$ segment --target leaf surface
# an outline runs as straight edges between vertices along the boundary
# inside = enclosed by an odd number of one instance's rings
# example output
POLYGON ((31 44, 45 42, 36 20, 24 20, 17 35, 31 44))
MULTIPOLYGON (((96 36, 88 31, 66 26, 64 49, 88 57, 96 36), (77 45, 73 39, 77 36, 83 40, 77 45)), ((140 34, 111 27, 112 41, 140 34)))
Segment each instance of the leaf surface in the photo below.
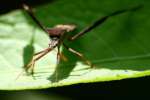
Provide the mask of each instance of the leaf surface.
POLYGON ((149 27, 150 25, 149 0, 124 0, 120 2, 119 0, 85 0, 81 0, 77 2, 76 0, 60 0, 50 4, 45 5, 35 8, 36 12, 35 13, 38 19, 42 22, 45 27, 52 27, 58 24, 73 24, 77 25, 77 30, 72 33, 67 34, 75 34, 88 25, 96 19, 103 16, 111 13, 118 10, 127 8, 135 6, 139 4, 143 4, 145 6, 143 8, 134 12, 127 12, 110 18, 104 23, 90 32, 74 41, 64 41, 68 46, 84 54, 86 58, 90 60, 94 64, 94 68, 91 68, 85 64, 83 62, 80 58, 69 52, 64 48, 62 48, 62 52, 66 57, 69 61, 61 61, 61 63, 57 65, 56 62, 57 49, 51 52, 40 60, 36 62, 34 78, 32 76, 28 76, 23 72, 22 74, 23 66, 25 65, 30 61, 34 53, 42 50, 48 47, 49 42, 49 38, 34 22, 25 12, 21 10, 17 10, 12 12, 5 15, 0 16, 0 70, 0 90, 10 90, 33 89, 38 89, 45 88, 68 85, 79 83, 98 82, 124 79, 128 78, 141 77, 150 75, 150 45, 149 47, 150 40, 149 27))

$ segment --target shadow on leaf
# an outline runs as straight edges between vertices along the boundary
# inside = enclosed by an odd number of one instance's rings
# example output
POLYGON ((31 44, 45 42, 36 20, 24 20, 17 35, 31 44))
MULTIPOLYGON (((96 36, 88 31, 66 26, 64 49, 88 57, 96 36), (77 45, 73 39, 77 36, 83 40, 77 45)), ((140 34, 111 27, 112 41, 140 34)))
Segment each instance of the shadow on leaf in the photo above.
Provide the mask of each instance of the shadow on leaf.
POLYGON ((30 64, 29 63, 32 59, 35 52, 35 49, 33 45, 34 43, 34 37, 35 33, 33 32, 31 39, 28 44, 24 47, 23 52, 23 62, 24 64, 23 66, 24 68, 28 65, 26 64, 30 64))

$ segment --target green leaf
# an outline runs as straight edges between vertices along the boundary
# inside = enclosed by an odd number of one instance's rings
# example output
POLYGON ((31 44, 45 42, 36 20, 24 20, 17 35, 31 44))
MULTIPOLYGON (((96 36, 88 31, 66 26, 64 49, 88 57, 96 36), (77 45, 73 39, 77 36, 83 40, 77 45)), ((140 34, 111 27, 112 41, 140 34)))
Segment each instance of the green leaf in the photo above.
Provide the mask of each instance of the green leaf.
POLYGON ((24 11, 20 10, 14 11, 8 14, 0 16, 0 66, 0 90, 10 90, 33 89, 38 89, 45 88, 68 85, 79 83, 98 82, 124 79, 128 78, 141 77, 145 76, 150 75, 150 48, 149 44, 150 40, 149 38, 150 36, 149 32, 150 20, 149 6, 150 2, 149 0, 121 0, 82 0, 78 1, 74 0, 61 0, 57 1, 52 3, 54 4, 49 4, 36 8, 36 15, 39 20, 47 27, 52 27, 58 24, 69 24, 71 23, 77 25, 77 30, 72 33, 67 34, 74 34, 78 32, 83 28, 87 26, 92 22, 98 18, 108 14, 112 12, 141 4, 145 5, 143 8, 134 12, 127 12, 113 17, 109 19, 101 26, 97 28, 76 40, 72 42, 68 41, 65 41, 68 46, 84 54, 86 58, 90 60, 94 64, 94 68, 91 68, 85 64, 84 64, 82 60, 66 50, 67 49, 62 48, 62 53, 67 57, 68 61, 61 61, 61 63, 57 65, 56 62, 57 49, 51 52, 40 60, 36 62, 34 78, 30 75, 26 75, 23 70, 23 66, 27 64, 31 59, 34 53, 42 50, 48 47, 49 42, 49 38, 34 22, 24 11))

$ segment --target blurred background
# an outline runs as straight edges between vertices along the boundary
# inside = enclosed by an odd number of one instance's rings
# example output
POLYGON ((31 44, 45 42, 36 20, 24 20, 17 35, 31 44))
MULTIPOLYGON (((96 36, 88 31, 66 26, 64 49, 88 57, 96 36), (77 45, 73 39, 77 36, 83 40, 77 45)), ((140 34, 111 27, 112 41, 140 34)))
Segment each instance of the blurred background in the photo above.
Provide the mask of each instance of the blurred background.
MULTIPOLYGON (((95 83, 79 84, 68 86, 52 88, 47 89, 35 90, 31 90, 13 91, 0 91, 0 98, 1 100, 5 99, 10 100, 79 100, 85 98, 89 98, 94 99, 98 98, 101 99, 102 97, 106 97, 106 98, 115 96, 117 97, 121 96, 125 97, 126 96, 145 97, 150 95, 150 94, 148 91, 150 88, 149 82, 150 78, 150 77, 142 77, 144 78, 127 79, 119 81, 105 82, 95 83)), ((19 0, 0 0, 0 13, 1 15, 20 8, 20 5, 21 1, 19 0)), ((34 7, 36 6, 43 5, 50 2, 54 2, 57 0, 26 0, 26 2, 30 5, 34 7)))
POLYGON ((116 97, 121 99, 127 97, 132 97, 144 99, 144 98, 148 98, 150 94, 149 91, 150 88, 149 83, 150 77, 143 77, 145 78, 127 79, 118 81, 106 82, 95 83, 79 84, 68 86, 58 87, 46 89, 34 90, 30 90, 12 91, 0 91, 0 99, 3 100, 82 100, 87 98, 90 99, 95 99, 99 98, 100 100, 103 98, 110 98, 112 99, 116 97))
POLYGON ((36 6, 46 4, 46 3, 54 1, 55 0, 12 0, 14 1, 6 0, 1 0, 0 3, 0 14, 8 13, 9 12, 16 9, 20 8, 20 4, 24 1, 28 3, 29 5, 36 6))

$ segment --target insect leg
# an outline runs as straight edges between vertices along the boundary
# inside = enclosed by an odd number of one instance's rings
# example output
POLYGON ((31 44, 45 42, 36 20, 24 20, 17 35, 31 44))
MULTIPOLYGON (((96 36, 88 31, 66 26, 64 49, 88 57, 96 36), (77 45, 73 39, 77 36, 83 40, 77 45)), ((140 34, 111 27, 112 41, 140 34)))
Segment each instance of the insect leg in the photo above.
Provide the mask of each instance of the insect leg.
POLYGON ((63 45, 66 49, 79 57, 88 65, 92 67, 93 67, 93 64, 88 60, 84 57, 84 55, 73 49, 69 47, 63 43, 63 45))
POLYGON ((108 15, 104 16, 100 18, 99 18, 90 25, 86 27, 78 33, 71 37, 70 40, 74 40, 78 38, 79 37, 80 37, 86 33, 101 25, 102 24, 108 19, 113 16, 115 16, 126 12, 135 11, 143 6, 141 5, 137 5, 139 6, 136 6, 132 8, 120 10, 114 12, 108 15))
POLYGON ((57 56, 57 64, 59 64, 60 60, 60 46, 58 46, 57 49, 58 49, 57 56))
POLYGON ((34 54, 34 56, 38 55, 48 50, 50 48, 46 48, 48 49, 45 49, 41 51, 34 54))
POLYGON ((27 13, 34 21, 41 29, 47 33, 47 30, 46 29, 41 23, 35 16, 32 8, 27 5, 28 4, 23 3, 22 6, 22 7, 27 13))
POLYGON ((28 73, 29 68, 31 71, 32 76, 34 73, 34 68, 35 62, 44 56, 52 50, 53 49, 49 47, 49 48, 46 49, 42 51, 35 54, 32 59, 30 63, 26 66, 25 65, 25 69, 28 73))

